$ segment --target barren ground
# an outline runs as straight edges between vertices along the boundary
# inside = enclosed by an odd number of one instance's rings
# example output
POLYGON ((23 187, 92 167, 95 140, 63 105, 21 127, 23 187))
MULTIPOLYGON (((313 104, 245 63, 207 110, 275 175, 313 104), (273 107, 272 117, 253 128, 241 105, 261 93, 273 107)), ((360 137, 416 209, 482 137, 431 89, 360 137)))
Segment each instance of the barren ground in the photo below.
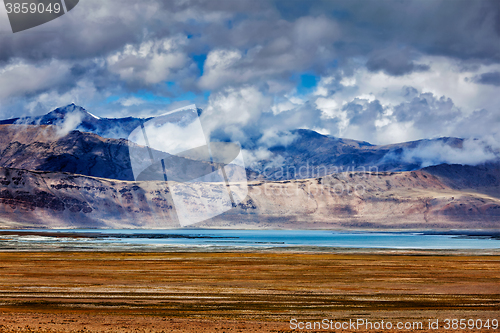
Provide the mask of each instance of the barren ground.
POLYGON ((259 253, 106 253, 86 252, 36 253, 0 252, 0 332, 274 332, 291 332, 289 321, 294 317, 299 321, 312 321, 326 318, 337 321, 362 319, 397 322, 438 319, 452 318, 465 319, 500 319, 500 256, 403 254, 259 253))

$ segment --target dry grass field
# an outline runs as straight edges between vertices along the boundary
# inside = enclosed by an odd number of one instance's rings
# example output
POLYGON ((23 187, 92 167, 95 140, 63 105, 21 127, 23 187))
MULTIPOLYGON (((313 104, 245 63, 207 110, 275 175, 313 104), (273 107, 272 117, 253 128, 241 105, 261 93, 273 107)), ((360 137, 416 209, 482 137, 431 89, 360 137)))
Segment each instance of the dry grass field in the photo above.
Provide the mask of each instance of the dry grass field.
POLYGON ((290 332, 290 319, 301 321, 316 321, 326 318, 337 321, 364 319, 374 321, 380 320, 400 322, 420 320, 426 324, 428 319, 463 318, 500 319, 500 256, 415 254, 269 253, 162 253, 30 252, 0 252, 0 332, 290 332))

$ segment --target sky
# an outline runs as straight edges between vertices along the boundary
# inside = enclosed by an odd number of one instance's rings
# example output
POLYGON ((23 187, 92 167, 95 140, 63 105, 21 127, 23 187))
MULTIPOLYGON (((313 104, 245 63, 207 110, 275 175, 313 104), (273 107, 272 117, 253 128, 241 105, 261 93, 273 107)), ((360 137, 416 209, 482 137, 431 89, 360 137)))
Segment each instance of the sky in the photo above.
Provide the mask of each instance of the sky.
POLYGON ((447 1, 430 0, 408 1, 318 1, 158 0, 82 0, 71 12, 44 25, 14 34, 10 28, 5 8, 0 5, 0 118, 45 114, 55 108, 74 103, 101 117, 142 117, 159 114, 193 103, 204 110, 202 120, 215 138, 266 147, 293 142, 290 130, 304 128, 330 135, 381 144, 447 136, 481 138, 499 146, 500 136, 500 1, 463 0, 447 1))

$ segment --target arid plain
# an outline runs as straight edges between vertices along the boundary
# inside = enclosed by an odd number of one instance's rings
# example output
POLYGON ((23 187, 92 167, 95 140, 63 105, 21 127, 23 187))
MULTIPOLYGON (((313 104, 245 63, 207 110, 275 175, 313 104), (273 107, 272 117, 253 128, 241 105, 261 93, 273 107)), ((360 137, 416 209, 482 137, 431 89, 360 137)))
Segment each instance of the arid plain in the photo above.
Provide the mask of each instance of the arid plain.
POLYGON ((0 332, 287 332, 292 331, 289 320, 314 321, 325 319, 340 321, 362 319, 374 321, 381 320, 394 322, 421 321, 426 324, 429 319, 455 318, 460 319, 499 319, 500 301, 500 255, 494 252, 487 255, 469 253, 410 251, 380 251, 371 253, 302 253, 296 252, 166 253, 46 252, 4 252, 0 254, 0 332))

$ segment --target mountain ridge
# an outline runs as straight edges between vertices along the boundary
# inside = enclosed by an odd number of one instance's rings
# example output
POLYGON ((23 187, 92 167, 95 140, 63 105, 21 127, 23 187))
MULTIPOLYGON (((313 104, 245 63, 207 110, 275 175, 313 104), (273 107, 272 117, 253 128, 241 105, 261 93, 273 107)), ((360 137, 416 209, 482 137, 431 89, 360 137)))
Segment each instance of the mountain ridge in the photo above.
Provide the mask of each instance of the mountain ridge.
MULTIPOLYGON (((270 168, 259 174, 247 170, 248 182, 248 195, 234 208, 216 217, 198 224, 193 227, 222 228, 244 228, 412 230, 419 229, 500 229, 500 161, 494 160, 473 166, 447 163, 423 168, 404 160, 405 155, 429 144, 458 151, 464 148, 467 142, 459 138, 441 138, 378 146, 365 142, 327 136, 303 128, 290 132, 297 137, 292 145, 271 147, 270 151, 281 159, 284 166, 297 171, 306 170, 300 175, 279 175, 283 168, 270 168), (321 167, 324 174, 316 172, 321 167)), ((170 191, 177 191, 184 196, 183 183, 159 181, 156 174, 141 181, 135 181, 130 162, 129 145, 144 150, 140 155, 148 156, 147 148, 129 142, 125 139, 106 138, 90 131, 73 130, 65 124, 74 114, 84 112, 75 106, 68 109, 56 110, 42 117, 34 124, 29 121, 0 125, 0 228, 179 228, 170 191)), ((193 183, 203 194, 219 191, 210 183, 193 183)), ((85 113, 79 120, 83 119, 89 123, 103 121, 85 113)), ((195 201, 191 203, 193 210, 204 209, 195 201)), ((243 184, 231 184, 237 189, 243 184)))
MULTIPOLYGON (((221 215, 193 226, 211 228, 308 229, 336 229, 340 230, 357 229, 376 230, 469 229, 500 229, 500 199, 477 190, 473 184, 465 186, 464 182, 468 177, 467 172, 460 180, 450 172, 449 168, 459 171, 465 166, 440 166, 430 171, 426 169, 398 173, 390 172, 366 173, 359 172, 345 173, 319 178, 270 182, 250 181, 248 194, 240 204, 221 215), (358 191, 351 191, 357 185, 358 191), (340 187, 349 190, 339 191, 340 187)), ((184 191, 180 183, 151 181, 132 182, 63 173, 0 168, 0 227, 5 228, 179 228, 175 215, 175 207, 169 191, 184 191)), ((487 165, 488 170, 485 179, 495 180, 490 186, 498 191, 500 176, 500 165, 487 165)), ((196 184, 207 194, 213 185, 209 183, 196 184)))
MULTIPOLYGON (((325 135, 306 129, 297 129, 289 132, 296 138, 290 145, 274 145, 268 149, 272 156, 266 159, 255 162, 248 161, 246 153, 253 149, 243 146, 247 167, 249 174, 258 173, 259 177, 271 180, 283 180, 309 178, 350 170, 365 171, 408 171, 421 169, 423 163, 416 158, 407 158, 408 153, 411 153, 426 145, 439 145, 449 149, 459 150, 463 148, 465 140, 460 138, 446 137, 434 139, 428 139, 385 145, 375 145, 365 141, 359 141, 325 135)), ((81 107, 71 104, 65 107, 58 108, 42 116, 33 118, 27 117, 0 121, 0 132, 5 131, 6 126, 13 126, 23 124, 27 126, 54 126, 58 128, 61 136, 74 136, 74 128, 85 136, 97 135, 105 139, 125 140, 131 131, 150 118, 143 119, 130 117, 113 119, 96 117, 81 107), (75 117, 76 121, 67 121, 70 117, 75 117)), ((110 171, 105 171, 98 173, 77 171, 86 175, 120 179, 133 180, 130 171, 126 171, 127 175, 115 175, 110 171)), ((0 166, 16 168, 24 168, 24 164, 10 162, 6 163, 1 157, 7 154, 5 144, 0 144, 0 166)), ((45 139, 39 136, 33 136, 29 145, 36 148, 35 155, 47 147, 45 139), (40 142, 45 144, 34 144, 40 142)), ((46 167, 27 168, 34 170, 63 171, 72 171, 66 166, 58 169, 54 157, 52 163, 46 167)), ((58 154, 62 164, 73 158, 69 155, 64 158, 58 154)), ((18 147, 18 155, 22 154, 23 147, 18 147)), ((500 152, 495 152, 496 156, 500 159, 500 152)), ((66 144, 67 149, 74 149, 66 144)), ((114 168, 109 164, 107 168, 114 168)), ((31 157, 26 155, 25 160, 31 157)))
MULTIPOLYGON (((83 175, 110 179, 131 181, 135 180, 130 158, 129 150, 132 146, 136 154, 149 160, 149 150, 145 147, 136 144, 123 139, 117 139, 103 138, 96 134, 74 130, 63 136, 58 134, 58 129, 51 125, 0 125, 0 167, 39 171, 66 172, 83 175)), ((175 157, 175 162, 187 165, 193 168, 210 163, 199 161, 200 165, 195 161, 182 157, 175 157)), ((194 170, 174 168, 171 174, 175 176, 178 172, 194 172, 194 170)), ((256 174, 248 171, 247 176, 252 179, 259 178, 256 174)), ((159 152, 152 150, 155 155, 172 156, 166 153, 159 152)))
POLYGON ((136 127, 140 126, 142 121, 146 121, 152 118, 144 118, 144 119, 132 117, 118 118, 106 118, 98 117, 89 112, 86 109, 73 103, 66 106, 57 108, 50 112, 42 116, 30 117, 23 117, 0 120, 0 125, 10 125, 14 124, 21 125, 64 125, 65 117, 72 114, 78 116, 77 121, 69 130, 79 130, 96 134, 106 138, 122 139, 127 137, 136 127))

